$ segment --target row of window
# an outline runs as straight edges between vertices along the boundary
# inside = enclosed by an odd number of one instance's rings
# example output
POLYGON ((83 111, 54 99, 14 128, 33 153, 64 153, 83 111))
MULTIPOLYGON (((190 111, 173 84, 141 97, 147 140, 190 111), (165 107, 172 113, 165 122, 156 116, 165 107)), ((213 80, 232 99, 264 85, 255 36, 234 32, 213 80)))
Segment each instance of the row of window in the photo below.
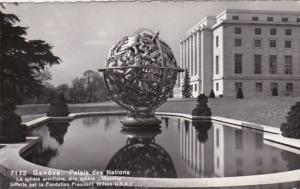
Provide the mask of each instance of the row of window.
MULTIPOLYGON (((263 83, 261 82, 256 82, 255 85, 255 91, 258 92, 262 92, 263 90, 263 83)), ((286 92, 293 92, 293 83, 286 83, 285 88, 286 92)), ((271 83, 270 86, 271 90, 276 90, 277 92, 278 88, 278 83, 271 83)), ((235 89, 237 92, 238 88, 240 88, 242 89, 242 82, 236 82, 235 85, 235 89)))
MULTIPOLYGON (((242 64, 243 55, 241 54, 234 54, 234 73, 237 74, 242 74, 243 67, 242 64)), ((292 74, 293 67, 292 58, 293 60, 292 55, 285 55, 284 58, 284 74, 292 74)), ((269 55, 269 73, 272 74, 278 74, 277 63, 277 55, 269 55)), ((258 54, 254 55, 254 73, 257 74, 262 74, 262 55, 256 55, 258 54)), ((218 56, 216 56, 216 60, 215 73, 218 74, 219 72, 219 60, 218 56)))
MULTIPOLYGON (((287 17, 281 17, 281 21, 284 22, 288 22, 289 20, 289 18, 287 17)), ((258 16, 252 16, 252 21, 258 21, 260 20, 258 16)), ((267 17, 267 21, 269 22, 273 22, 274 20, 274 18, 272 17, 267 17)), ((233 17, 232 15, 232 20, 239 20, 239 16, 235 15, 233 17)), ((300 18, 296 18, 296 22, 300 22, 300 18)))
MULTIPOLYGON (((284 58, 284 73, 287 74, 292 74, 293 67, 292 60, 292 55, 285 55, 284 58)), ((256 54, 255 56, 254 54, 254 74, 262 74, 262 55, 260 55, 256 54)), ((234 57, 234 64, 235 62, 234 72, 237 74, 241 74, 242 72, 242 54, 235 54, 234 57)), ((277 55, 270 55, 269 58, 269 73, 272 74, 277 74, 277 55)), ((216 56, 215 63, 215 74, 219 74, 219 56, 216 56)))
MULTIPOLYGON (((269 42, 269 47, 272 48, 277 48, 278 44, 277 46, 277 39, 270 39, 269 42)), ((262 48, 262 40, 260 39, 255 39, 254 42, 254 48, 262 48)), ((238 38, 234 39, 234 46, 239 47, 243 46, 242 45, 242 39, 238 38)), ((284 47, 287 48, 292 48, 292 40, 284 40, 284 47)))
MULTIPOLYGON (((242 28, 240 27, 235 27, 234 29, 234 33, 237 34, 242 34, 242 28)), ((257 35, 261 35, 262 33, 262 28, 255 28, 254 30, 254 34, 257 35)), ((290 29, 284 29, 284 32, 286 36, 291 36, 292 34, 292 29, 288 28, 290 29)), ((277 28, 270 28, 270 35, 277 35, 277 28)))
MULTIPOLYGON (((255 91, 258 92, 262 92, 263 90, 263 83, 261 82, 256 82, 255 85, 255 91)), ((286 83, 285 89, 286 87, 286 92, 293 92, 294 88, 293 83, 286 83)), ((242 82, 236 82, 235 85, 235 90, 236 92, 239 88, 243 89, 242 82)), ((278 88, 278 83, 271 83, 270 86, 271 90, 276 90, 277 92, 278 88)), ((219 83, 216 83, 216 91, 219 91, 219 83)))

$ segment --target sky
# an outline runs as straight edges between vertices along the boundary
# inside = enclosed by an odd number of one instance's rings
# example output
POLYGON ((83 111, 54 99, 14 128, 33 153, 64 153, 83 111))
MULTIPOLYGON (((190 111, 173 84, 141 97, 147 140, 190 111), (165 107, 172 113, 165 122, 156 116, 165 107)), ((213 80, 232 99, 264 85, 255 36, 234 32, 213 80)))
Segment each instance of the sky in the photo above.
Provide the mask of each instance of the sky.
POLYGON ((179 60, 179 43, 185 32, 200 21, 204 17, 217 15, 226 9, 244 9, 265 10, 300 11, 300 3, 296 1, 207 1, 201 2, 187 1, 175 2, 171 1, 165 2, 153 1, 155 2, 86 2, 64 3, 21 3, 16 6, 11 4, 6 4, 6 9, 4 12, 17 14, 21 21, 18 25, 28 27, 27 34, 27 39, 42 39, 53 46, 52 52, 57 56, 61 58, 61 63, 50 68, 52 75, 51 83, 55 86, 66 83, 70 84, 75 77, 81 77, 84 71, 91 69, 95 71, 105 65, 109 49, 125 36, 131 35, 137 30, 141 28, 147 28, 155 32, 157 29, 160 33, 159 38, 169 44, 178 62, 179 60))

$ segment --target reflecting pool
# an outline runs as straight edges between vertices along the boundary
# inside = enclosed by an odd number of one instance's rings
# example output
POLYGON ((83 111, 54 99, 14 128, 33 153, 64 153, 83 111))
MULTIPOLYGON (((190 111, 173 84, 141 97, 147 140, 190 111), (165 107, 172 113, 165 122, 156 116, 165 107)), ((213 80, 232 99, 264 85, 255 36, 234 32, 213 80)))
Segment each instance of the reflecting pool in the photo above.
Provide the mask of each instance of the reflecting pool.
POLYGON ((122 130, 120 120, 125 117, 119 116, 90 116, 75 119, 70 122, 51 122, 34 128, 30 131, 30 135, 36 136, 40 136, 42 139, 40 143, 32 148, 24 157, 28 161, 44 166, 66 170, 86 170, 91 171, 96 170, 103 171, 107 170, 112 171, 130 171, 130 176, 145 177, 178 178, 211 177, 220 177, 239 176, 272 173, 296 169, 300 169, 300 155, 296 154, 276 148, 264 143, 263 136, 261 132, 255 130, 234 126, 226 125, 214 122, 203 122, 186 120, 182 118, 168 117, 158 117, 162 122, 160 131, 158 130, 143 132, 130 132, 122 130))

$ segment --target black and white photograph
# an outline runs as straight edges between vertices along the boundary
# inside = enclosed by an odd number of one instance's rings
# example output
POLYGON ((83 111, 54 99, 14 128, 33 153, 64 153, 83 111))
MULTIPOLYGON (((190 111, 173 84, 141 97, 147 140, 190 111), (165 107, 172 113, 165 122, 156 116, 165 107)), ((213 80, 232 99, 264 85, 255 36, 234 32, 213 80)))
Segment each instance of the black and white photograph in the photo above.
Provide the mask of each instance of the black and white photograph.
POLYGON ((300 1, 196 1, 184 0, 162 1, 151 0, 65 1, 38 1, 0 0, 0 189, 139 189, 300 189, 300 1))

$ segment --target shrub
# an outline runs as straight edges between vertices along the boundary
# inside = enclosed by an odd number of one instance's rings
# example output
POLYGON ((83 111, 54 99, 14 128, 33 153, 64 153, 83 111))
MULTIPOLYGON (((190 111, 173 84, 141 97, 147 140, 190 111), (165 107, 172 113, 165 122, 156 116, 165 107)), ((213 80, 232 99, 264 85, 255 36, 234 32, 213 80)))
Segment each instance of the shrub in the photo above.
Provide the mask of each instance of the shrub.
POLYGON ((16 105, 14 100, 10 99, 9 99, 0 104, 0 142, 3 143, 11 143, 24 142, 26 139, 26 126, 21 124, 21 117, 15 113, 16 105))
POLYGON ((241 88, 238 88, 236 98, 241 99, 245 98, 244 97, 243 92, 241 88))
POLYGON ((58 93, 60 94, 55 95, 52 101, 51 101, 49 110, 47 114, 47 116, 54 117, 58 117, 67 116, 69 114, 68 107, 65 100, 64 95, 63 93, 58 93))
POLYGON ((215 95, 213 89, 210 91, 209 98, 215 98, 215 95))
POLYGON ((195 109, 193 109, 192 114, 194 116, 211 116, 211 111, 207 104, 208 100, 208 96, 207 98, 204 94, 200 94, 197 98, 197 105, 195 109))
POLYGON ((297 102, 296 104, 292 106, 290 111, 289 111, 287 116, 286 118, 287 122, 281 124, 281 129, 280 127, 283 136, 292 138, 296 138, 300 139, 300 102, 297 102))

